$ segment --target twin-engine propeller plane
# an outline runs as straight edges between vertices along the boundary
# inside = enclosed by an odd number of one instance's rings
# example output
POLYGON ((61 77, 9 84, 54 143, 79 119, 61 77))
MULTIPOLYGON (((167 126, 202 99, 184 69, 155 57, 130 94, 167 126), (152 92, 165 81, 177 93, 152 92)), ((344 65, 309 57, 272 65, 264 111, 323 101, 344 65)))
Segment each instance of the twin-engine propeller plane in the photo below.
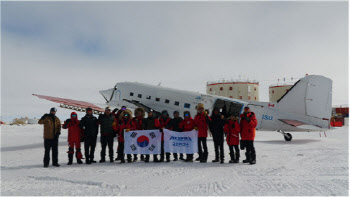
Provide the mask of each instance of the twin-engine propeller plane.
POLYGON ((220 108, 225 116, 232 114, 238 116, 242 113, 244 106, 249 106, 251 110, 255 113, 258 121, 257 130, 264 131, 277 131, 284 135, 286 141, 292 141, 292 135, 285 131, 295 132, 324 131, 330 129, 330 123, 332 99, 332 80, 323 76, 313 75, 308 75, 298 81, 276 102, 261 102, 242 100, 198 93, 189 91, 180 90, 134 82, 124 82, 118 83, 111 89, 100 91, 107 104, 94 104, 82 101, 32 94, 38 97, 59 103, 61 107, 79 111, 85 111, 85 108, 90 107, 98 114, 103 112, 105 106, 116 107, 124 105, 130 108, 142 107, 147 111, 152 110, 158 113, 164 110, 169 111, 169 114, 176 110, 182 115, 184 111, 190 111, 193 116, 196 112, 196 107, 198 103, 203 103, 206 109, 211 111, 215 108, 220 108))

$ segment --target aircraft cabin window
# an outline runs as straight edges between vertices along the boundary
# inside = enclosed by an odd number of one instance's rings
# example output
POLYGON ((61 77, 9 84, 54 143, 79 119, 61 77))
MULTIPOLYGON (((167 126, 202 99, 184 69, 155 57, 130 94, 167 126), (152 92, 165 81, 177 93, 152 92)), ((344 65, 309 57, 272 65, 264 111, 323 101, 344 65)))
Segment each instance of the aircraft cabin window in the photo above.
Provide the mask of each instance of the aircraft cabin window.
POLYGON ((165 99, 165 103, 169 103, 170 101, 167 99, 165 99))
POLYGON ((160 98, 156 98, 155 100, 159 102, 160 100, 160 98))
POLYGON ((184 104, 184 108, 190 108, 190 104, 186 103, 184 104))
POLYGON ((150 99, 151 99, 151 96, 148 96, 145 98, 150 99))
POLYGON ((133 96, 135 94, 132 92, 130 92, 130 96, 133 96))
POLYGON ((138 98, 142 98, 142 94, 138 94, 138 98))
POLYGON ((177 101, 175 101, 174 105, 179 106, 179 102, 177 101))

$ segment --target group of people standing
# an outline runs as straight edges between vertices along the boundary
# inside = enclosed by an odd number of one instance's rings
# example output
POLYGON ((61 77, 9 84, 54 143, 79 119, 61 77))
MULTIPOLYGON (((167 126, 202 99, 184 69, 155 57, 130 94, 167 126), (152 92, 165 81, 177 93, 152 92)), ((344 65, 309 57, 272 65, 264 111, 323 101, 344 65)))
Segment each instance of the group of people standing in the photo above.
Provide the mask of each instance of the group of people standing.
MULTIPOLYGON (((139 107, 134 110, 134 118, 132 112, 124 106, 120 110, 115 108, 112 112, 109 107, 105 108, 105 112, 97 118, 94 116, 91 108, 86 108, 86 114, 80 121, 76 113, 72 111, 70 119, 67 119, 62 126, 63 129, 68 129, 68 166, 73 163, 74 152, 78 164, 82 164, 83 155, 81 152, 80 142, 84 142, 84 152, 86 164, 96 163, 94 156, 98 133, 100 126, 100 140, 101 144, 100 163, 106 162, 106 150, 108 146, 109 161, 112 162, 116 161, 132 163, 138 160, 138 155, 127 154, 125 160, 124 147, 124 132, 128 132, 132 130, 150 130, 159 129, 162 134, 161 143, 161 150, 160 159, 157 155, 153 155, 153 162, 170 162, 171 153, 164 153, 164 136, 163 129, 166 129, 178 132, 185 132, 194 130, 198 130, 198 157, 194 160, 203 163, 207 163, 208 155, 207 139, 209 131, 213 138, 215 153, 215 159, 211 162, 217 162, 224 163, 224 141, 225 135, 230 152, 230 159, 229 163, 239 163, 240 151, 246 149, 246 158, 243 163, 256 164, 256 158, 254 145, 255 129, 257 125, 257 121, 254 113, 250 111, 249 107, 245 107, 243 112, 240 117, 232 115, 226 118, 220 113, 220 109, 214 108, 211 117, 200 102, 197 107, 197 113, 193 119, 189 111, 185 111, 182 119, 178 111, 173 111, 173 118, 170 118, 168 113, 165 109, 158 118, 152 110, 147 112, 147 117, 144 109, 139 107), (117 149, 117 156, 114 160, 114 150, 113 146, 115 137, 117 137, 118 144, 117 149)), ((56 108, 51 108, 50 113, 45 115, 39 120, 39 124, 44 124, 44 145, 45 149, 44 162, 44 167, 48 167, 50 159, 50 149, 52 149, 52 164, 57 167, 61 165, 58 164, 58 139, 61 132, 61 126, 60 121, 56 115, 56 108)), ((194 162, 193 154, 182 154, 173 153, 173 161, 182 160, 186 162, 194 162)), ((140 155, 140 160, 148 163, 150 160, 150 155, 140 155)))

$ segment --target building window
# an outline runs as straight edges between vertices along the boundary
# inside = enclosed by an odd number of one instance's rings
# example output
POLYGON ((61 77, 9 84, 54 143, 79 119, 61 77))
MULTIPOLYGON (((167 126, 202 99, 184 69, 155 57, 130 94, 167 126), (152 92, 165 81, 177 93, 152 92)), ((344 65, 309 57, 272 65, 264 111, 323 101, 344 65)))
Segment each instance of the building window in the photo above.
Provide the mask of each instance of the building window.
POLYGON ((130 92, 130 96, 133 96, 135 94, 132 92, 130 92))
POLYGON ((256 87, 254 89, 256 92, 256 87))
POLYGON ((184 104, 184 108, 190 108, 190 104, 186 103, 184 104))
POLYGON ((248 100, 250 100, 250 96, 248 96, 248 100))
POLYGON ((233 98, 233 96, 230 96, 230 98, 233 98))
POLYGON ((209 91, 212 91, 212 88, 210 88, 209 91))
POLYGON ((177 101, 175 101, 174 105, 179 106, 179 102, 177 101))
POLYGON ((257 100, 256 96, 255 99, 256 100, 257 100))
POLYGON ((286 89, 286 92, 290 91, 288 90, 290 89, 286 89))
POLYGON ((242 96, 239 96, 240 99, 242 99, 242 96))
POLYGON ((231 88, 230 86, 229 90, 233 90, 232 86, 231 88))
POLYGON ((151 98, 151 96, 147 96, 146 98, 150 100, 151 98))
POLYGON ((272 90, 272 94, 274 94, 274 90, 272 90))
POLYGON ((138 98, 142 98, 142 94, 138 94, 138 98))
POLYGON ((156 98, 155 100, 159 102, 160 100, 160 98, 156 98))
POLYGON ((167 99, 165 99, 165 103, 169 103, 170 101, 167 99))
POLYGON ((223 87, 220 87, 220 91, 224 90, 223 89, 223 87))

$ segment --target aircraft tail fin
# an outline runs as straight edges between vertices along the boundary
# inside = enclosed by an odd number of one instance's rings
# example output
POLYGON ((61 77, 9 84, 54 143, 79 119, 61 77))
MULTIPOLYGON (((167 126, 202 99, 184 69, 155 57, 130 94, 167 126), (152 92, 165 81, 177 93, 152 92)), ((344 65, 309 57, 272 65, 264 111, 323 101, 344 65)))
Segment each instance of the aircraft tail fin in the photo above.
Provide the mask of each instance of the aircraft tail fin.
POLYGON ((277 101, 279 110, 308 116, 325 120, 329 120, 331 116, 332 104, 332 80, 328 78, 322 76, 316 75, 308 75, 298 81, 277 101))

